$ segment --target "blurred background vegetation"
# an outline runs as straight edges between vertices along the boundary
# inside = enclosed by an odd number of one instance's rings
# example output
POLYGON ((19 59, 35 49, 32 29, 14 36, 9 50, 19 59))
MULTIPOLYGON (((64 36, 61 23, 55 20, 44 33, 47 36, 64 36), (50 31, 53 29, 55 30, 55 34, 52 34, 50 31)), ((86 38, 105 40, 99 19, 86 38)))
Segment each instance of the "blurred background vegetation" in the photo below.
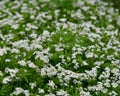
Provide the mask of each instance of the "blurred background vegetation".
MULTIPOLYGON (((70 9, 72 7, 70 7, 73 2, 78 1, 76 0, 51 0, 58 5, 60 6, 58 7, 62 7, 70 9)), ((113 7, 119 9, 119 13, 120 11, 120 0, 102 0, 109 3, 113 3, 113 7)))
POLYGON ((113 5, 114 8, 118 8, 120 13, 120 0, 103 0, 108 2, 111 3, 112 1, 113 5))

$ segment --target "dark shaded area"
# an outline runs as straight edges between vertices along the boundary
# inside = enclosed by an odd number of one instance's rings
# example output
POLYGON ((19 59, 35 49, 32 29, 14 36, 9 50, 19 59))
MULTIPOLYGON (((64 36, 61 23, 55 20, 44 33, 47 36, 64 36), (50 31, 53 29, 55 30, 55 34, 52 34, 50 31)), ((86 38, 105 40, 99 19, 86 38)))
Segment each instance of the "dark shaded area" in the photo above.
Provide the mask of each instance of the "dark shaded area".
POLYGON ((119 9, 119 13, 120 11, 120 0, 104 0, 102 1, 107 1, 109 3, 113 3, 113 7, 116 8, 118 8, 119 9))

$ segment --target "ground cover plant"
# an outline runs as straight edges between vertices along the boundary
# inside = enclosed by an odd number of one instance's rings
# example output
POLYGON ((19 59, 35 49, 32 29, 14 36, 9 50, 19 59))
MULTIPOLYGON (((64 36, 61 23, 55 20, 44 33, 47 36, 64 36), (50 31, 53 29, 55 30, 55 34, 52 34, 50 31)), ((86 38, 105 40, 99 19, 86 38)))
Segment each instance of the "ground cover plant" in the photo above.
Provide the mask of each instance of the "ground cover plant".
POLYGON ((120 96, 120 14, 118 10, 113 8, 111 4, 104 2, 101 0, 1 0, 0 3, 0 96, 120 96))

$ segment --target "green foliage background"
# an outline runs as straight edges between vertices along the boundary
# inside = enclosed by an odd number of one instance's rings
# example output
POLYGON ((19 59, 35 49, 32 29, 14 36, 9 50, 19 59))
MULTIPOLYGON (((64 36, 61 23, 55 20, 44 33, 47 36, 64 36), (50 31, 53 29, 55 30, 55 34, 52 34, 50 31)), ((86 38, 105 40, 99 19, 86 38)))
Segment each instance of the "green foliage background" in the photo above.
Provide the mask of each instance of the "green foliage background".
POLYGON ((119 9, 120 12, 120 0, 104 0, 102 1, 106 1, 110 3, 114 3, 113 4, 114 7, 119 9))

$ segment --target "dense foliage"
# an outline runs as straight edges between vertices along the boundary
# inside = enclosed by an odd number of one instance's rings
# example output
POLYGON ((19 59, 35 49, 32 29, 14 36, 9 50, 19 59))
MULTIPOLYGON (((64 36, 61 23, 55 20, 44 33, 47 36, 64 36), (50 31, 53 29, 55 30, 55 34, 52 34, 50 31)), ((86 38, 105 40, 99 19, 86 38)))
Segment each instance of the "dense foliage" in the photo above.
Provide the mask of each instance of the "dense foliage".
POLYGON ((118 9, 114 9, 111 4, 104 2, 101 0, 2 0, 0 3, 0 96, 120 96, 120 32, 120 15, 118 9))

